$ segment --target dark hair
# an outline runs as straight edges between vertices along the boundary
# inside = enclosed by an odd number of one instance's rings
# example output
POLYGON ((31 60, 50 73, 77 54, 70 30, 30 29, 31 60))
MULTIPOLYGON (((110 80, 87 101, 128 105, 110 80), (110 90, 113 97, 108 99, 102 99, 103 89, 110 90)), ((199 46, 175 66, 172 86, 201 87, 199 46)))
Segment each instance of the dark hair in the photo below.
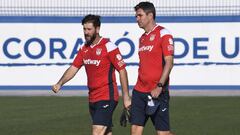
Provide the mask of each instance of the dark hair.
POLYGON ((97 28, 95 27, 100 27, 101 24, 100 20, 100 16, 96 15, 88 14, 90 15, 85 16, 82 21, 82 25, 84 25, 86 23, 93 23, 94 27, 97 28))
POLYGON ((154 6, 153 3, 149 2, 139 2, 141 3, 137 4, 134 8, 136 12, 138 9, 143 9, 146 14, 152 13, 153 15, 154 21, 156 16, 156 11, 154 6))

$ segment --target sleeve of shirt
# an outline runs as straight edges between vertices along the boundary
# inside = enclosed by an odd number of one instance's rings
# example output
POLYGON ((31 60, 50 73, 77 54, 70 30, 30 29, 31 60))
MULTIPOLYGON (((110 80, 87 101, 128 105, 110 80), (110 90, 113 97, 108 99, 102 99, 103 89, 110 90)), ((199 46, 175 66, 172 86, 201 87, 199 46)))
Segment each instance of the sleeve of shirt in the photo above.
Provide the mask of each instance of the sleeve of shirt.
POLYGON ((81 68, 83 64, 83 60, 82 51, 80 48, 76 57, 75 57, 73 62, 72 65, 73 66, 78 67, 76 68, 81 68))
POLYGON ((162 29, 160 32, 161 37, 162 41, 161 48, 162 46, 163 51, 163 55, 165 56, 174 55, 174 45, 173 38, 170 32, 166 29, 162 29))
POLYGON ((118 71, 120 71, 120 70, 125 68, 126 66, 126 65, 123 59, 118 47, 114 44, 110 42, 109 41, 106 45, 107 50, 108 54, 108 57, 111 62, 118 71))

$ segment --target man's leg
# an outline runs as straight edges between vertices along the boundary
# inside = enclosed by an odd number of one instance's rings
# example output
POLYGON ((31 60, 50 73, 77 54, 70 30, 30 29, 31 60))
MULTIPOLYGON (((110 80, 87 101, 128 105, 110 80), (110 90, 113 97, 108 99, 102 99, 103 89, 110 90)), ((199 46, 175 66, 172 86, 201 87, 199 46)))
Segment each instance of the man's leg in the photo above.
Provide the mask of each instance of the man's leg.
POLYGON ((133 125, 131 127, 131 135, 142 135, 143 131, 144 126, 143 128, 143 126, 133 125))
POLYGON ((92 135, 112 135, 112 118, 113 112, 117 105, 117 102, 113 101, 100 101, 96 103, 95 102, 94 107, 91 107, 90 105, 90 111, 92 118, 93 122, 92 129, 92 135))
POLYGON ((92 125, 92 135, 112 135, 112 128, 110 127, 99 125, 92 125))
POLYGON ((142 135, 145 124, 148 119, 148 117, 145 112, 145 108, 147 103, 147 94, 139 92, 135 90, 133 90, 132 99, 132 103, 130 112, 131 116, 131 120, 130 121, 132 125, 131 128, 131 135, 142 135))
POLYGON ((167 131, 157 131, 157 135, 176 135, 172 133, 173 132, 167 131))
POLYGON ((107 128, 107 126, 97 125, 92 125, 92 135, 105 135, 105 132, 107 128))
POLYGON ((151 119, 154 125, 157 132, 157 135, 175 135, 170 132, 169 115, 169 93, 167 92, 163 92, 165 93, 161 93, 160 98, 160 105, 156 113, 152 116, 151 115, 151 119))

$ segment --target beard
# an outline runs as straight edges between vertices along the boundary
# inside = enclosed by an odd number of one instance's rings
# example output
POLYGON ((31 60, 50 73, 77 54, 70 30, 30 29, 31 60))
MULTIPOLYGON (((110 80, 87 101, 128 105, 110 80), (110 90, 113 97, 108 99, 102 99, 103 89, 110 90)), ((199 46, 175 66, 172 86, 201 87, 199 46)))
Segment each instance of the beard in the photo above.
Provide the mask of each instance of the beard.
POLYGON ((97 35, 95 32, 92 36, 89 35, 85 35, 86 45, 89 46, 91 45, 96 38, 96 34, 97 35), (87 37, 90 37, 89 41, 88 39, 87 41, 87 37))

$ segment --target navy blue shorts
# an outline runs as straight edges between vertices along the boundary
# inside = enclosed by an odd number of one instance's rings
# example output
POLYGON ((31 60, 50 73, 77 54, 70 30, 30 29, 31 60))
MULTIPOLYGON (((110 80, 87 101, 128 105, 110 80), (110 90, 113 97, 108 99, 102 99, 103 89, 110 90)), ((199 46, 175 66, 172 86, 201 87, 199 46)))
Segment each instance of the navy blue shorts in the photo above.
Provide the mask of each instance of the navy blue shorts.
POLYGON ((147 105, 148 98, 146 97, 151 93, 144 93, 134 90, 133 89, 132 97, 131 114, 131 124, 133 125, 137 125, 142 126, 144 127, 149 117, 150 117, 154 126, 156 130, 161 131, 170 131, 169 118, 169 91, 165 91, 160 94, 160 104, 157 110, 154 114, 150 116, 146 114, 146 110, 145 109, 147 105))
POLYGON ((92 121, 92 125, 101 125, 109 127, 112 127, 113 123, 112 125, 112 119, 113 113, 118 103, 119 102, 113 101, 98 101, 100 102, 90 103, 89 104, 89 110, 91 115, 92 121))

